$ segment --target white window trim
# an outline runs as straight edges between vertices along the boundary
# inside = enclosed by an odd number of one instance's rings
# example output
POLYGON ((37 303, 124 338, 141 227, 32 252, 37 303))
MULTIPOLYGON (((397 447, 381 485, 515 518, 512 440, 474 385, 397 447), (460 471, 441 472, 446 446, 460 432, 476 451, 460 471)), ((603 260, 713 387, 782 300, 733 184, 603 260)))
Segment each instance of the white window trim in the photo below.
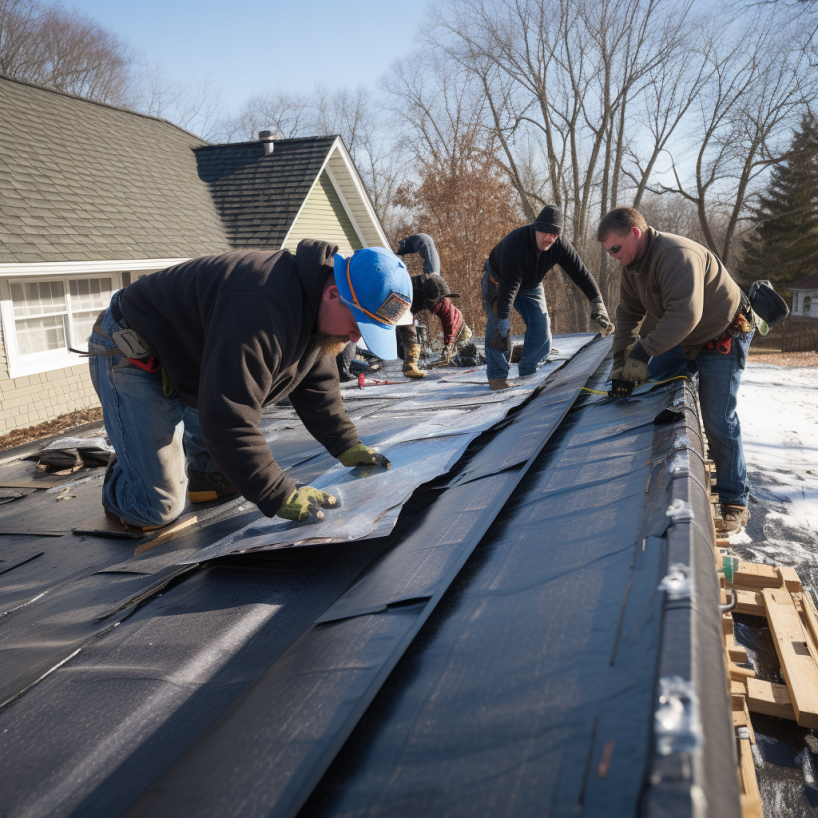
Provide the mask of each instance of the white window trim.
POLYGON ((0 320, 2 324, 9 379, 74 367, 83 363, 86 359, 75 353, 59 350, 48 353, 39 353, 37 358, 26 356, 26 360, 22 360, 18 350, 9 279, 24 281, 34 279, 112 276, 114 291, 122 285, 120 273, 127 272, 136 273, 154 272, 189 260, 186 258, 155 259, 23 264, 0 264, 0 320))

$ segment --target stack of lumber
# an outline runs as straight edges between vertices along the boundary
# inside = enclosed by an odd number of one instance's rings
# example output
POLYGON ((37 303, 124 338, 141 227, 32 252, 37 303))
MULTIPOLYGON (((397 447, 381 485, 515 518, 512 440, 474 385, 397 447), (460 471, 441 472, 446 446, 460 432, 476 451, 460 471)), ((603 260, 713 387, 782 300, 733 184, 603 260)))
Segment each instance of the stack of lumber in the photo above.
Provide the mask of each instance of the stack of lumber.
MULTIPOLYGON (((730 688, 733 722, 736 731, 744 816, 762 816, 761 804, 752 753, 755 736, 750 716, 752 712, 789 719, 806 728, 818 728, 818 613, 810 593, 804 590, 795 569, 723 558, 721 549, 729 547, 727 539, 720 539, 713 528, 717 569, 721 575, 721 602, 726 605, 736 599, 734 613, 765 617, 770 628, 785 684, 764 681, 756 678, 754 670, 750 667, 745 649, 735 643, 732 613, 722 613, 725 661, 730 688)), ((710 493, 715 520, 716 497, 710 493)))

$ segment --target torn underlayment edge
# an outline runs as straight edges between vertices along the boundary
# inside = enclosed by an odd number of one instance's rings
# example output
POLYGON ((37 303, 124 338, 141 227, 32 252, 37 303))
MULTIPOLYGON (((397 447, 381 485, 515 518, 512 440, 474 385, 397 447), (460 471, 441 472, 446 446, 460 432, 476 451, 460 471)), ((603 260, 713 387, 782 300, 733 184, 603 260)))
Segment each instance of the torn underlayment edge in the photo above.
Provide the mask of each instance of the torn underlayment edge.
MULTIPOLYGON (((325 490, 339 498, 341 507, 326 511, 323 520, 307 526, 275 518, 257 521, 183 560, 179 564, 199 563, 231 554, 312 545, 347 542, 388 535, 396 523, 400 509, 417 487, 450 470, 477 436, 495 425, 565 364, 564 360, 548 361, 517 387, 499 392, 487 392, 485 383, 465 384, 441 379, 414 400, 404 400, 390 409, 401 413, 416 410, 420 404, 436 412, 420 423, 383 441, 378 448, 393 464, 389 471, 378 467, 349 469, 338 464, 310 483, 313 487, 325 490)), ((596 337, 588 334, 562 339, 563 355, 574 355, 596 337)), ((397 398, 400 390, 407 396, 415 395, 417 383, 383 387, 391 398, 397 398)))

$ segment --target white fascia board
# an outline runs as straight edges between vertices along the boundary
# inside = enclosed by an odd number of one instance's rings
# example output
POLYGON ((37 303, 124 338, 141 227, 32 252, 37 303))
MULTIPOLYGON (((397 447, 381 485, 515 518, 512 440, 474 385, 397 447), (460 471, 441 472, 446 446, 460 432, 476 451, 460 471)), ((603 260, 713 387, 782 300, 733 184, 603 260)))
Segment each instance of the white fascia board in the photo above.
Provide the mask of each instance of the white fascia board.
POLYGON ((349 206, 345 196, 329 164, 326 167, 326 172, 353 227, 361 243, 364 248, 368 247, 368 243, 364 237, 360 229, 357 221, 349 206))
POLYGON ((88 274, 111 272, 154 270, 160 270, 191 260, 188 258, 166 258, 160 259, 115 260, 64 262, 4 263, 0 264, 0 278, 5 278, 25 276, 88 274))
POLYGON ((339 139, 337 138, 328 151, 322 164, 300 206, 287 231, 279 249, 283 249, 285 247, 290 235, 302 212, 308 200, 319 180, 322 173, 326 167, 334 151, 339 139))
POLYGON ((390 245, 372 205, 361 179, 342 141, 339 136, 330 154, 337 148, 349 171, 360 197, 375 228, 382 242, 382 246, 388 249, 390 245))

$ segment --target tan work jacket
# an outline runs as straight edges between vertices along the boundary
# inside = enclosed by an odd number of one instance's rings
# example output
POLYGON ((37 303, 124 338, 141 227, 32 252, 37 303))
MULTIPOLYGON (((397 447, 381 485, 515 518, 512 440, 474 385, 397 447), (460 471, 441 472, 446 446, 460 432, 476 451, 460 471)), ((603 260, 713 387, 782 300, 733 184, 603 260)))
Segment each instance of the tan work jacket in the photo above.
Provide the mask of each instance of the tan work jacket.
POLYGON ((732 322, 741 304, 741 291, 717 256, 700 244, 682 236, 658 232, 649 226, 643 251, 630 266, 622 268, 619 305, 616 312, 616 327, 613 351, 615 361, 623 360, 627 349, 636 341, 640 325, 647 315, 646 326, 654 326, 641 340, 642 347, 652 356, 657 356, 681 344, 688 358, 693 358, 707 342, 720 336, 732 322))

